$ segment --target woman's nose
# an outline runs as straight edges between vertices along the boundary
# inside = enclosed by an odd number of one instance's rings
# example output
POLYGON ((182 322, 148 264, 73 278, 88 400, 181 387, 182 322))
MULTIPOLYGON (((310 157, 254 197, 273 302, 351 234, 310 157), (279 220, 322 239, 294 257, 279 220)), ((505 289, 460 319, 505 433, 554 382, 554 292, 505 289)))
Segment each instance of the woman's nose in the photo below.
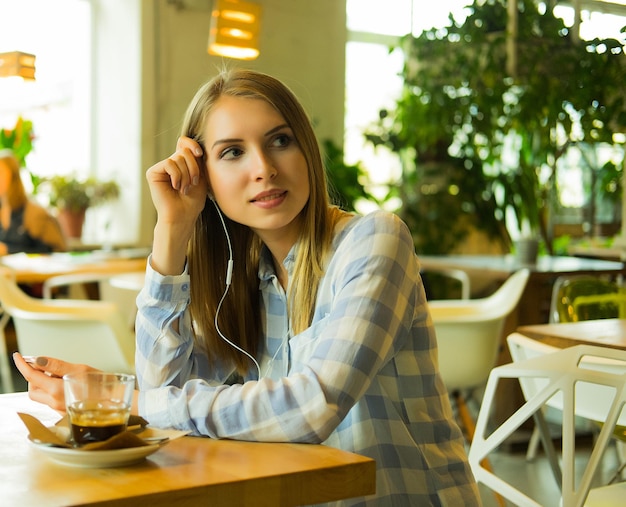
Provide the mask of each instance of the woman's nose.
POLYGON ((256 180, 265 179, 271 179, 277 174, 277 170, 271 157, 263 151, 259 150, 256 155, 254 161, 253 175, 256 180))

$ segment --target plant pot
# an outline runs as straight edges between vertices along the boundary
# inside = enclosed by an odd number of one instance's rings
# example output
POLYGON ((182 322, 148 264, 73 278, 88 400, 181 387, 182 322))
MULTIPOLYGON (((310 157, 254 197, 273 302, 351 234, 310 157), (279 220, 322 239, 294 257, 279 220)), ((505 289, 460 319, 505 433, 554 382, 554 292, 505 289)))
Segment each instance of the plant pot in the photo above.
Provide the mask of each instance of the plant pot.
POLYGON ((60 209, 57 217, 61 228, 64 234, 67 239, 80 239, 82 235, 82 231, 85 218, 86 208, 78 211, 74 211, 66 209, 60 209))
POLYGON ((523 264, 535 264, 537 260, 539 243, 538 239, 530 238, 523 238, 525 239, 520 239, 515 242, 515 256, 518 263, 523 264))

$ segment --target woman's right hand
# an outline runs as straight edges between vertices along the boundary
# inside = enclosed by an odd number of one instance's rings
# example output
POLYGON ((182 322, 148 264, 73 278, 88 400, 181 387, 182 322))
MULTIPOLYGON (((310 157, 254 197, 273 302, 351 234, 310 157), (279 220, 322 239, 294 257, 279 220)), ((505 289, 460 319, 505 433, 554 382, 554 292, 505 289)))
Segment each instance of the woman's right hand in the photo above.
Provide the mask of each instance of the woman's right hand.
POLYGON ((208 184, 202 148, 196 141, 187 137, 180 137, 177 143, 176 151, 168 158, 159 162, 147 170, 146 176, 157 213, 157 223, 155 228, 151 264, 156 271, 164 275, 179 275, 184 268, 188 241, 192 234, 196 220, 205 206, 208 190, 208 184))
POLYGON ((97 370, 86 365, 70 363, 54 358, 39 356, 32 365, 26 362, 20 353, 16 352, 13 355, 14 362, 17 368, 28 383, 28 387, 29 397, 33 400, 45 404, 58 411, 65 412, 65 402, 63 381, 62 377, 66 374, 97 370))
POLYGON ((202 147, 193 139, 186 137, 180 137, 177 142, 176 150, 172 155, 149 168, 145 174, 150 188, 152 199, 157 211, 159 220, 169 224, 178 224, 193 223, 204 207, 208 189, 208 185, 204 167, 202 147))

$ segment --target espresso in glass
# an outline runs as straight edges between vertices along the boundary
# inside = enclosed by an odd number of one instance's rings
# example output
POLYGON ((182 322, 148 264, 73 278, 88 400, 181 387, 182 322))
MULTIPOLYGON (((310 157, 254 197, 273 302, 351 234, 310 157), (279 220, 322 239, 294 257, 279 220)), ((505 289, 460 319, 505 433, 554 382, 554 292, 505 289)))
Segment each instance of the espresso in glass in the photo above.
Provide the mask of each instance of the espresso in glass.
POLYGON ((125 404, 110 402, 99 402, 95 403, 83 402, 77 402, 68 406, 68 410, 71 427, 71 433, 73 442, 77 445, 82 445, 94 442, 98 442, 106 440, 115 435, 124 431, 127 425, 128 417, 128 408, 125 404))
POLYGON ((64 375, 64 383, 65 399, 71 431, 72 444, 78 446, 107 440, 111 437, 126 430, 132 404, 135 379, 134 375, 91 371, 80 373, 64 375))

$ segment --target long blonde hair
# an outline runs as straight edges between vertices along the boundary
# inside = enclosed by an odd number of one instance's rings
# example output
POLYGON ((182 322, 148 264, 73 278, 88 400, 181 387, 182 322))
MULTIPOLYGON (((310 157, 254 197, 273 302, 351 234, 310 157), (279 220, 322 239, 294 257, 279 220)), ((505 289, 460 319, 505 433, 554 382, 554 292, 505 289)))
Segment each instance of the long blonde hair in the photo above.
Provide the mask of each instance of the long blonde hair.
MULTIPOLYGON (((227 69, 202 86, 191 101, 183 121, 182 135, 193 138, 204 146, 203 131, 215 102, 223 95, 264 100, 275 108, 283 117, 291 129, 307 163, 310 192, 309 199, 300 214, 301 234, 298 240, 294 270, 289 287, 289 316, 294 332, 301 332, 309 326, 312 319, 319 282, 324 272, 325 259, 331 244, 334 226, 344 213, 330 204, 325 172, 316 136, 306 112, 288 87, 278 80, 266 74, 244 69, 227 69)), ((211 363, 225 362, 235 367, 244 375, 250 367, 249 359, 219 337, 214 324, 214 314, 224 291, 228 257, 228 246, 217 211, 208 198, 205 206, 198 219, 188 249, 188 263, 191 280, 191 314, 198 336, 203 335, 211 363)), ((253 356, 257 355, 263 331, 260 304, 258 269, 262 243, 250 228, 224 217, 232 243, 234 267, 229 293, 220 310, 218 326, 224 335, 253 356)))

